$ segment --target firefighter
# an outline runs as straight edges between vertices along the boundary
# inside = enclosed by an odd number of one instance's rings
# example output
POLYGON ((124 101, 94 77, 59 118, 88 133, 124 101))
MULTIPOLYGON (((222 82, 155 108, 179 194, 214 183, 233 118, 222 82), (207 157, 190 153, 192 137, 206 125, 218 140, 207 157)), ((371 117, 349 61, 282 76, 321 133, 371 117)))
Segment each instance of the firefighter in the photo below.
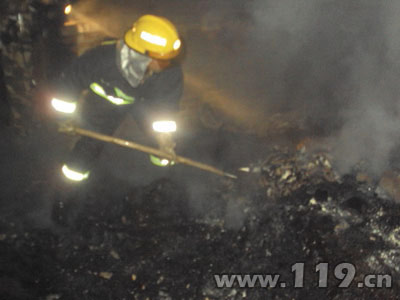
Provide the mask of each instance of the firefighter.
MULTIPOLYGON (((167 19, 153 15, 141 16, 117 43, 98 46, 86 52, 75 60, 61 75, 55 82, 55 93, 50 103, 60 117, 73 118, 81 120, 86 128, 109 135, 113 134, 127 113, 131 114, 138 125, 149 138, 157 143, 160 149, 174 156, 174 145, 173 134, 177 129, 175 118, 183 88, 183 77, 181 69, 175 60, 181 49, 181 41, 174 25, 167 19), (78 101, 84 90, 89 90, 82 102, 78 101)), ((64 163, 61 170, 63 175, 70 181, 79 182, 86 181, 91 175, 95 161, 102 149, 103 142, 83 137, 76 144, 64 163)), ((173 161, 153 156, 147 157, 148 163, 164 169, 173 164, 173 161)))

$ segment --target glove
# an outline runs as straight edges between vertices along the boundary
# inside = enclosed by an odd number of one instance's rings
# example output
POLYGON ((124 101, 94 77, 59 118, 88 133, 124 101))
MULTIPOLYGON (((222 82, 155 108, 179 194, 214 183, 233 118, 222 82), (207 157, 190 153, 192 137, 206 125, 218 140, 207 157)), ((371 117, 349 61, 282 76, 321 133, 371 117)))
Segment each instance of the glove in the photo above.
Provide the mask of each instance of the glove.
POLYGON ((58 131, 61 132, 73 135, 74 133, 74 129, 76 125, 74 121, 74 120, 69 119, 71 120, 60 121, 56 122, 58 123, 58 131))
POLYGON ((176 146, 176 144, 173 140, 171 134, 167 133, 159 133, 156 135, 156 139, 159 146, 159 149, 164 152, 171 155, 173 157, 172 161, 174 161, 176 156, 176 154, 174 150, 176 146))

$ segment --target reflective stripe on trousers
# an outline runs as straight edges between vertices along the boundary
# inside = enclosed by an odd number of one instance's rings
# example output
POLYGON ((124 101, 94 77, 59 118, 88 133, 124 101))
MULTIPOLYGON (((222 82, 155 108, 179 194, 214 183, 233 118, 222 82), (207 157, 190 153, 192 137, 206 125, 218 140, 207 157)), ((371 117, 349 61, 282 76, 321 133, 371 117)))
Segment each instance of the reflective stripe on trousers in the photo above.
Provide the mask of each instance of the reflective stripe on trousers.
POLYGON ((150 160, 154 165, 162 167, 171 166, 175 164, 175 162, 173 161, 170 162, 168 159, 163 159, 153 155, 150 155, 150 160))
POLYGON ((84 180, 88 179, 90 172, 88 171, 84 172, 80 172, 69 168, 65 163, 62 168, 62 172, 66 178, 67 178, 70 180, 79 182, 84 180))

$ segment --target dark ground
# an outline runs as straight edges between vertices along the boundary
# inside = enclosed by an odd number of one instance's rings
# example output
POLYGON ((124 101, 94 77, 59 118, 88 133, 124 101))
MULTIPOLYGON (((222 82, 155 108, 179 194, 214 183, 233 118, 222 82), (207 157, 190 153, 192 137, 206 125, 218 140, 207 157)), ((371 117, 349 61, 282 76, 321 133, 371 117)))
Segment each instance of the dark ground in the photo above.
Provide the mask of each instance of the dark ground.
POLYGON ((321 299, 398 299, 399 253, 399 204, 378 197, 379 190, 372 184, 359 182, 350 175, 339 179, 329 166, 327 156, 302 151, 292 152, 283 148, 271 149, 265 148, 265 160, 254 167, 262 167, 262 173, 245 174, 236 182, 197 172, 188 180, 179 175, 162 178, 140 187, 108 175, 65 197, 65 190, 57 190, 46 171, 54 161, 49 150, 43 157, 27 157, 27 149, 34 150, 35 145, 49 142, 35 138, 35 142, 18 144, 18 139, 3 132, 3 139, 9 147, 2 147, 2 159, 13 156, 10 167, 3 161, 1 178, 9 180, 2 194, 0 224, 0 299, 321 299), (213 274, 277 274, 290 285, 286 288, 217 288, 213 274), (354 283, 348 288, 338 288, 339 281, 333 277, 333 267, 342 261, 355 264, 357 272, 354 282, 359 282, 367 274, 392 274, 393 288, 357 288, 354 283), (331 266, 327 288, 316 288, 317 276, 313 270, 319 262, 328 262, 331 266), (291 266, 298 262, 306 262, 304 288, 293 289, 291 266))

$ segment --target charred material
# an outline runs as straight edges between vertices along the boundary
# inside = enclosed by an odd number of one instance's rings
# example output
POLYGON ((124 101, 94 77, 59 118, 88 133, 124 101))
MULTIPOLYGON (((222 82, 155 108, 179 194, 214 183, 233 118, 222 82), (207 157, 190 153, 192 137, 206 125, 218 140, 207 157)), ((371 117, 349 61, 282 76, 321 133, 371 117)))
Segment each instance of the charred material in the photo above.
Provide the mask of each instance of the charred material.
POLYGON ((69 226, 57 231, 46 229, 28 229, 2 217, 0 231, 2 260, 2 293, 13 299, 250 299, 319 299, 324 296, 333 299, 397 299, 398 287, 396 280, 391 281, 394 287, 377 289, 356 287, 366 274, 389 274, 394 278, 399 277, 400 269, 398 204, 378 197, 370 184, 358 182, 353 176, 335 177, 327 158, 320 153, 307 155, 304 151, 292 152, 275 149, 267 158, 260 173, 254 174, 253 197, 243 197, 235 184, 225 182, 209 192, 202 200, 208 203, 208 213, 189 214, 191 202, 183 186, 169 179, 161 179, 145 187, 132 190, 123 197, 112 197, 112 193, 97 191, 84 203, 69 226), (218 288, 214 279, 215 274, 281 274, 281 278, 287 282, 293 282, 292 264, 306 262, 303 289, 295 289, 291 283, 285 288, 241 288, 235 285, 230 288, 218 288), (337 288, 340 281, 330 274, 327 288, 316 288, 318 281, 314 266, 322 262, 329 262, 332 267, 342 262, 349 262, 356 266, 357 273, 349 289, 337 288))

